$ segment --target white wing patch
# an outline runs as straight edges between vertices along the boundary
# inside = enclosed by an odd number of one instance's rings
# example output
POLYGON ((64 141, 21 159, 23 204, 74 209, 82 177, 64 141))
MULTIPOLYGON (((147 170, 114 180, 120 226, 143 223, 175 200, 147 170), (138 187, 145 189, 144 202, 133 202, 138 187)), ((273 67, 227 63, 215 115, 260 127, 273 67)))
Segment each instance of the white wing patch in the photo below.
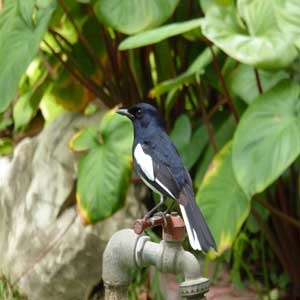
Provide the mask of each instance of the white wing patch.
POLYGON ((149 180, 154 181, 154 175, 153 164, 151 156, 145 153, 142 148, 141 144, 137 144, 134 151, 134 157, 139 166, 142 170, 149 180))
POLYGON ((176 198, 166 186, 162 184, 162 182, 156 178, 155 181, 158 185, 159 185, 170 195, 175 199, 176 199, 176 198))
POLYGON ((190 223, 189 222, 185 209, 186 208, 182 205, 180 205, 181 212, 184 220, 184 222, 186 226, 187 231, 189 240, 191 247, 195 250, 202 250, 201 246, 194 228, 192 228, 190 223))

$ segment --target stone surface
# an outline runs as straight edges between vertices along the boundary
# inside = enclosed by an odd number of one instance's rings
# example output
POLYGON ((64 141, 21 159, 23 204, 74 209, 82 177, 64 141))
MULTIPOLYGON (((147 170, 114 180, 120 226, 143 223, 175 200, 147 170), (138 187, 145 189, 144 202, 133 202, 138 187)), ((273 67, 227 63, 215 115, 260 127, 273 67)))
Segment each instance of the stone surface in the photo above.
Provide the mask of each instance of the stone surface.
POLYGON ((121 228, 132 227, 134 219, 141 216, 141 206, 136 203, 133 187, 129 192, 125 207, 110 218, 94 226, 84 227, 81 223, 74 204, 74 188, 76 176, 76 156, 67 146, 72 135, 81 128, 90 124, 98 124, 101 113, 88 118, 75 113, 66 113, 58 118, 41 132, 37 137, 25 139, 18 144, 11 158, 4 157, 0 158, 0 271, 18 285, 21 291, 31 300, 86 300, 92 289, 101 280, 101 265, 102 253, 106 243, 112 234, 121 228))

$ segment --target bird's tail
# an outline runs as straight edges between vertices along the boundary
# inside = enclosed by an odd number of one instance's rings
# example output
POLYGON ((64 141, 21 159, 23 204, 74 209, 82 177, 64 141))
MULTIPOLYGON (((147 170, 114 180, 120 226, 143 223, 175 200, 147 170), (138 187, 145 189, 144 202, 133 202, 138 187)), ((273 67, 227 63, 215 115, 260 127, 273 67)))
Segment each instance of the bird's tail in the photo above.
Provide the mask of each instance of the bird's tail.
POLYGON ((216 244, 209 228, 201 212, 194 199, 190 199, 186 205, 180 205, 180 207, 187 231, 190 244, 194 250, 201 250, 207 253, 211 248, 217 251, 216 244))

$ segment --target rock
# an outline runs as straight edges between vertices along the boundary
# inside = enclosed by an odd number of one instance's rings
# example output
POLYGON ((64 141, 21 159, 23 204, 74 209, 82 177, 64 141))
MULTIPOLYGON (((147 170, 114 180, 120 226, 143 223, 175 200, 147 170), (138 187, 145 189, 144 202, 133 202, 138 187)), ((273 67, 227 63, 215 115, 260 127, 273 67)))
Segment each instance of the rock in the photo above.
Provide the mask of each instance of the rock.
POLYGON ((74 186, 76 178, 76 156, 67 146, 72 135, 81 128, 93 124, 98 124, 101 114, 97 114, 91 117, 87 117, 74 113, 65 113, 59 117, 41 132, 37 137, 25 139, 18 144, 11 159, 4 157, 0 158, 0 271, 18 285, 21 292, 27 295, 29 300, 80 300, 87 299, 94 286, 101 280, 102 253, 108 240, 113 233, 121 228, 132 227, 133 221, 142 214, 141 206, 137 204, 134 195, 135 191, 131 188, 125 207, 110 218, 96 225, 84 227, 81 223, 74 204, 74 186))

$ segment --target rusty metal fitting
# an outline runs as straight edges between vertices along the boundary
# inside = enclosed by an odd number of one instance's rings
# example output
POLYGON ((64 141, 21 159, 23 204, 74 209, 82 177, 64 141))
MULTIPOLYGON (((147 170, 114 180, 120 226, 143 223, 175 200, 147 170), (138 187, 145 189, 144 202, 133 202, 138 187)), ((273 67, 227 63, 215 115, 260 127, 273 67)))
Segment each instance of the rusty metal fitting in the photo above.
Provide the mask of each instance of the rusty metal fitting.
POLYGON ((168 241, 172 241, 181 242, 184 240, 185 236, 185 225, 183 219, 176 213, 177 214, 172 214, 167 218, 167 222, 166 226, 163 227, 163 240, 168 241))
POLYGON ((142 234, 145 229, 160 226, 163 228, 163 239, 166 241, 172 241, 183 242, 185 235, 185 227, 184 222, 180 216, 176 213, 173 213, 165 215, 157 215, 152 217, 148 219, 139 219, 135 221, 134 228, 134 232, 137 234, 142 234))
POLYGON ((157 215, 147 219, 137 219, 134 225, 134 231, 136 234, 140 234, 143 233, 144 230, 148 228, 154 228, 152 227, 162 226, 162 227, 166 226, 169 215, 164 216, 162 215, 157 215))

